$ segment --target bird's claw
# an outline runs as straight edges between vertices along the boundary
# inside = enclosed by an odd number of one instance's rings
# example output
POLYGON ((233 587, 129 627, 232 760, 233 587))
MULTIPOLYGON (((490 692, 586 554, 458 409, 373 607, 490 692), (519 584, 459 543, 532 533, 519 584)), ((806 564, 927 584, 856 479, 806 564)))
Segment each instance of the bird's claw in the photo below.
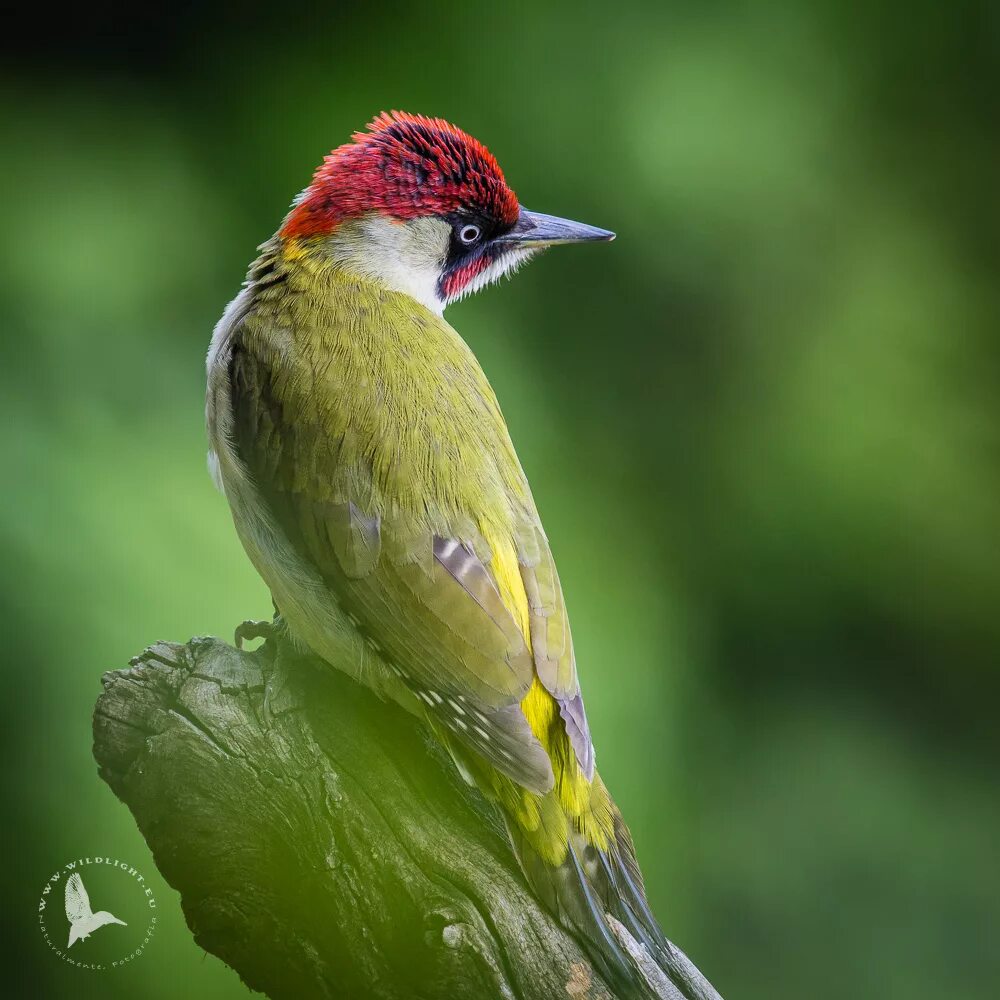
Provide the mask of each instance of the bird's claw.
POLYGON ((240 623, 235 630, 234 636, 236 648, 242 651, 247 640, 263 639, 267 642, 273 639, 275 635, 275 625, 273 621, 248 619, 240 623))

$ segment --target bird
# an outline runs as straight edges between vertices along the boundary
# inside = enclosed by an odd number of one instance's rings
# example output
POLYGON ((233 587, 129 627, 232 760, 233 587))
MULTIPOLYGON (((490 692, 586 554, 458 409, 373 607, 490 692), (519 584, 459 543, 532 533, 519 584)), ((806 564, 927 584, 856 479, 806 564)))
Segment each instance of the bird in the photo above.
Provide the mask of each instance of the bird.
POLYGON ((487 146, 444 119, 385 111, 325 157, 248 270, 244 284, 214 329, 208 353, 206 413, 210 471, 227 500, 241 544, 271 593, 278 625, 296 644, 421 718, 449 754, 462 777, 499 806, 520 868, 541 902, 578 938, 600 967, 629 982, 635 971, 612 927, 616 921, 655 956, 669 946, 649 908, 629 830, 597 770, 564 598, 552 552, 495 393, 469 346, 443 316, 445 307, 509 275, 537 253, 555 245, 612 241, 614 232, 523 208, 487 146))
POLYGON ((93 912, 87 892, 83 884, 82 877, 78 872, 74 872, 67 879, 65 887, 65 910, 70 926, 67 949, 77 941, 86 939, 96 930, 111 923, 127 927, 126 923, 107 911, 93 912))

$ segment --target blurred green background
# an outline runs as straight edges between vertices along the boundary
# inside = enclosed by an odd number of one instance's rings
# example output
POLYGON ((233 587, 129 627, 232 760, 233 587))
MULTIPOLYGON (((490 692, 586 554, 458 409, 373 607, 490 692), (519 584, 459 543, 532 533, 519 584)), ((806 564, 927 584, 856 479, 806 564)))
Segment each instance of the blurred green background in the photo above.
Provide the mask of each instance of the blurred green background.
POLYGON ((1000 985, 1000 799, 997 782, 1000 642, 1000 379, 996 106, 1000 20, 996 5, 969 3, 647 4, 430 5, 198 6, 123 11, 97 4, 3 39, 0 284, 0 591, 5 669, 6 934, 32 997, 246 997, 236 975, 192 944, 174 892, 155 878, 163 929, 144 957, 121 972, 81 972, 48 954, 33 915, 49 871, 84 852, 119 855, 153 875, 152 861, 127 812, 99 780, 90 752, 90 714, 101 676, 156 639, 220 633, 271 608, 204 469, 203 359, 212 327, 252 258, 325 152, 385 107, 446 116, 489 144, 525 205, 618 230, 615 245, 551 252, 507 285, 448 310, 493 379, 560 562, 601 769, 632 827, 654 907, 666 929, 730 1000, 996 998, 1000 985))

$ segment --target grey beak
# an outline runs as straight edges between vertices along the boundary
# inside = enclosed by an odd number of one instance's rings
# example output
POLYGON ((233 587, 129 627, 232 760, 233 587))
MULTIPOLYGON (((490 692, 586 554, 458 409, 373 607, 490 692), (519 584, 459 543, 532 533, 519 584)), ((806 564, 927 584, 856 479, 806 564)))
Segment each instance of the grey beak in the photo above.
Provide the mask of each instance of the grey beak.
POLYGON ((521 247, 537 247, 584 242, 609 241, 615 239, 615 233, 602 229, 562 218, 529 211, 522 207, 518 221, 512 230, 496 239, 497 243, 514 245, 521 247))

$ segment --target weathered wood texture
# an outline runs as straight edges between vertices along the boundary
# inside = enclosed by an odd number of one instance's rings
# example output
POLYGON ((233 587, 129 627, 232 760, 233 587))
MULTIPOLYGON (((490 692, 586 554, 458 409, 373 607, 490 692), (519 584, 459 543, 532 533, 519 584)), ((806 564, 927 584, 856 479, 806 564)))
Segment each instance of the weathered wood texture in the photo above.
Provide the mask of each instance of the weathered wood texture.
MULTIPOLYGON (((134 661, 131 669, 107 673, 94 716, 95 753, 101 775, 132 812, 163 875, 181 894, 184 914, 198 944, 234 968, 248 986, 273 998, 426 998, 430 1000, 605 998, 613 995, 575 940, 541 909, 528 890, 493 808, 464 784, 416 720, 324 665, 273 643, 249 653, 212 639, 197 639, 186 645, 158 643, 134 661)), ((709 1000, 718 996, 679 950, 672 974, 684 992, 664 980, 651 991, 659 997, 709 1000)))

